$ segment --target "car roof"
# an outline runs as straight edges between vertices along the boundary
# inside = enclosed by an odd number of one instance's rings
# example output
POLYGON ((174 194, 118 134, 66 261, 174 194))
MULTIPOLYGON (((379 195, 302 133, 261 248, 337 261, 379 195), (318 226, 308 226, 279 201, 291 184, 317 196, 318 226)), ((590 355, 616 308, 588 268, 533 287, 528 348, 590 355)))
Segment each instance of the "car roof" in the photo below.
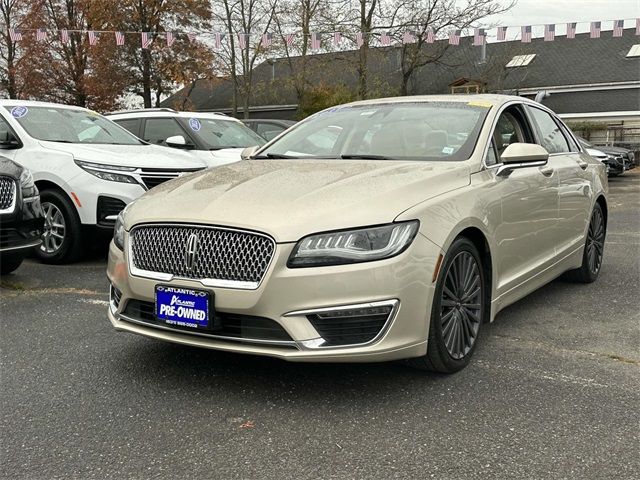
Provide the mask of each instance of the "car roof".
POLYGON ((374 105, 394 103, 417 103, 440 102, 454 102, 465 103, 480 102, 494 106, 499 106, 506 103, 514 101, 519 101, 525 103, 535 103, 523 97, 509 95, 489 94, 447 94, 445 95, 422 95, 393 97, 363 100, 349 103, 346 105, 374 105))
POLYGON ((171 109, 162 109, 142 109, 126 111, 118 111, 107 114, 108 118, 112 120, 130 118, 143 118, 166 117, 191 118, 206 118, 239 122, 237 119, 222 114, 209 112, 176 111, 171 109))
POLYGON ((280 123, 290 125, 297 123, 296 121, 292 120, 284 119, 262 118, 250 118, 248 119, 242 119, 243 122, 269 122, 280 123))
POLYGON ((88 111, 86 108, 72 105, 68 105, 50 102, 34 101, 29 100, 11 99, 0 99, 0 106, 12 106, 51 107, 77 110, 88 111))

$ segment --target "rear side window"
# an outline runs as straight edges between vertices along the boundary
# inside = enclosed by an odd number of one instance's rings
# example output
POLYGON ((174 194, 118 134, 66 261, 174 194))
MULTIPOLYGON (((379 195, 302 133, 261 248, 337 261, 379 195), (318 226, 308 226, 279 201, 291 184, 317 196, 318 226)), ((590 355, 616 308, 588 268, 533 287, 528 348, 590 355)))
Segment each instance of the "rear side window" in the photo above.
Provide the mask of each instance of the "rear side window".
POLYGON ((551 115, 544 111, 534 107, 529 107, 528 109, 531 114, 539 132, 539 142, 550 154, 569 152, 570 150, 568 143, 562 131, 551 115))
POLYGON ((127 130, 133 134, 137 136, 139 135, 139 127, 140 119, 121 119, 119 120, 115 120, 115 124, 116 123, 127 130))
POLYGON ((257 124, 257 133, 266 139, 269 140, 273 139, 283 131, 284 131, 284 127, 270 123, 261 122, 257 124))

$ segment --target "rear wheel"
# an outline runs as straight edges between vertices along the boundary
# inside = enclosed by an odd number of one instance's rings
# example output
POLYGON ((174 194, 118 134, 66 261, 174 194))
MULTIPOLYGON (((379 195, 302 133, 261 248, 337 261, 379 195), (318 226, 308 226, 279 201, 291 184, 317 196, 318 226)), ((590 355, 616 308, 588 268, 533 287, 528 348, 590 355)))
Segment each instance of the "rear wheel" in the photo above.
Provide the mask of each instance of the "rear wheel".
POLYGON ((81 257, 83 250, 81 239, 81 224, 75 208, 64 194, 56 190, 45 190, 40 193, 42 207, 45 215, 45 221, 41 245, 36 250, 36 254, 44 263, 57 264, 73 262, 81 257))
POLYGON ((602 265, 604 246, 606 235, 606 223, 602 208, 599 203, 596 203, 593 210, 587 234, 583 256, 582 264, 580 268, 567 272, 566 276, 569 280, 582 283, 592 283, 597 279, 602 265))
POLYGON ((409 360, 409 364, 419 368, 442 373, 453 373, 462 369, 468 364, 476 346, 485 316, 485 283, 480 255, 474 244, 466 238, 459 238, 454 242, 445 258, 437 280, 431 315, 427 350, 427 354, 423 357, 409 360))

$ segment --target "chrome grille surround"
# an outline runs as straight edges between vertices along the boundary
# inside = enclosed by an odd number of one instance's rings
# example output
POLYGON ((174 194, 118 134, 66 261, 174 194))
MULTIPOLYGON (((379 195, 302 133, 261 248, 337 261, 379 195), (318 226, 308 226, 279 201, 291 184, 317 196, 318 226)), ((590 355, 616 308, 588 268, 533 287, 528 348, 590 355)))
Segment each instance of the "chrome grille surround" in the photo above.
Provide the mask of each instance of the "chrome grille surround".
POLYGON ((257 289, 265 275, 274 256, 276 243, 270 236, 261 233, 224 227, 186 224, 142 224, 131 228, 128 240, 128 260, 131 275, 165 281, 169 281, 175 278, 200 281, 204 286, 246 289, 257 289), (198 238, 198 249, 189 269, 187 260, 189 239, 195 234, 198 238))
POLYGON ((0 179, 0 214, 11 213, 14 211, 16 202, 16 182, 11 178, 2 176, 0 179))

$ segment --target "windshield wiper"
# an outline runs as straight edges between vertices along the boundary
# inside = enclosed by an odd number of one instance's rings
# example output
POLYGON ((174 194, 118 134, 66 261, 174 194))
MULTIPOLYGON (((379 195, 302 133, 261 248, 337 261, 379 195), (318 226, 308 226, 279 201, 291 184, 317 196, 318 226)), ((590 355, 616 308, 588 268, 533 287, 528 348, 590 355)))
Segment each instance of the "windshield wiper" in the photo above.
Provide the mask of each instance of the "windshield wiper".
POLYGON ((387 160, 392 159, 389 157, 380 155, 366 154, 344 154, 339 156, 340 159, 362 159, 383 160, 387 160))
POLYGON ((252 158, 259 159, 266 159, 264 158, 273 159, 286 159, 299 158, 297 157, 283 154, 275 153, 266 153, 268 154, 260 155, 252 158))
POLYGON ((48 141, 60 143, 77 143, 72 141, 67 140, 59 139, 58 140, 52 139, 50 139, 45 141, 48 141))

